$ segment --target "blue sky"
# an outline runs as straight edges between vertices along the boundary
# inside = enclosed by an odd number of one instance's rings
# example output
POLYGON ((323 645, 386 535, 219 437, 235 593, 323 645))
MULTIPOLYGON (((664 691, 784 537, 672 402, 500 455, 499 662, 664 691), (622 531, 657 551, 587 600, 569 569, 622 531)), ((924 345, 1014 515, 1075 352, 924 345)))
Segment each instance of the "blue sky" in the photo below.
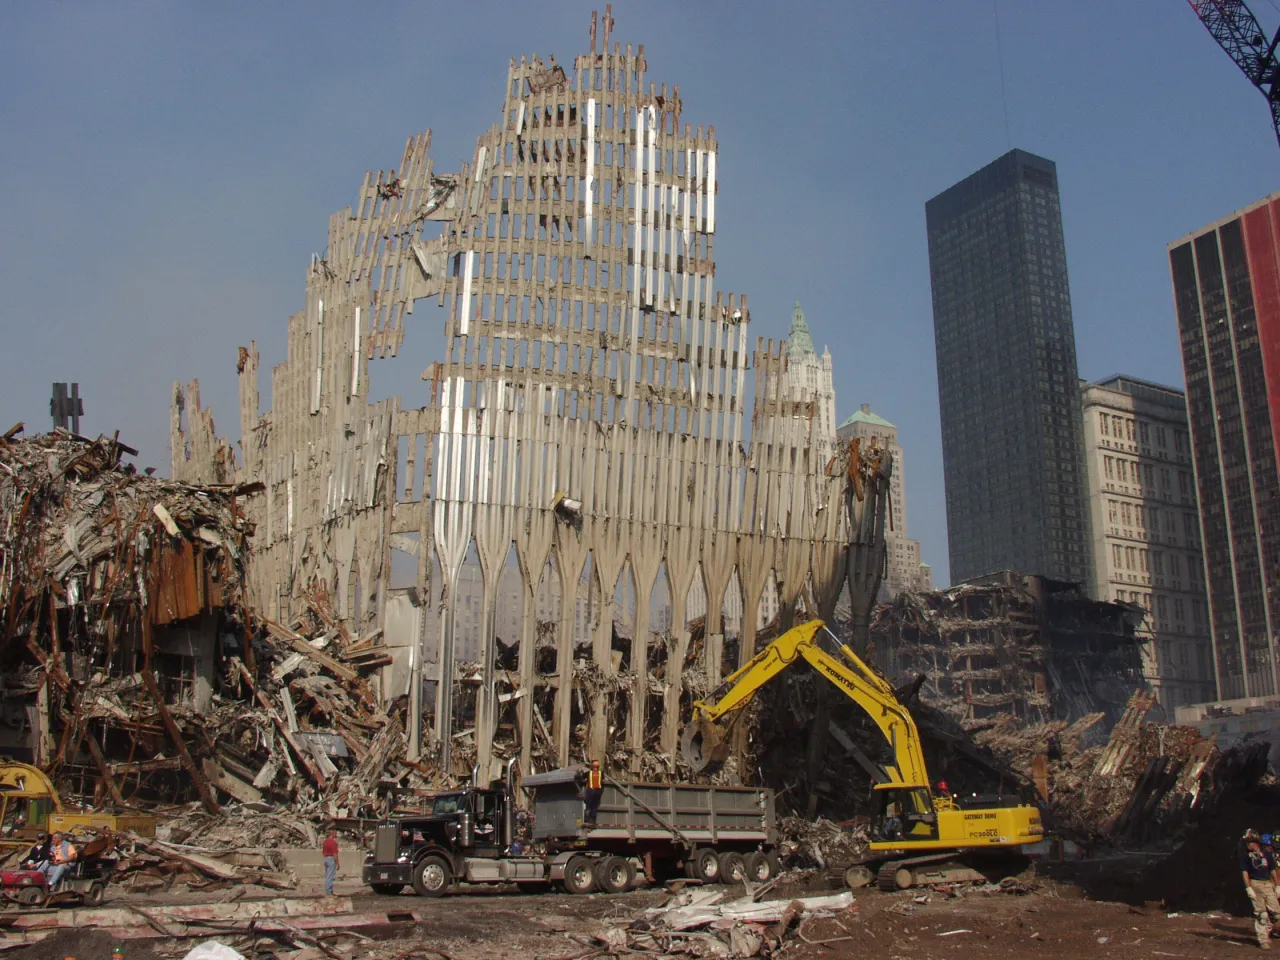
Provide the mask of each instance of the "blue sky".
MULTIPOLYGON (((804 304, 816 342, 833 351, 841 419, 863 402, 899 426, 906 455, 909 526, 942 584, 948 582, 941 460, 923 202, 1014 145, 1058 163, 1081 375, 1092 380, 1117 371, 1181 385, 1165 249, 1167 242, 1280 188, 1280 156, 1264 102, 1180 0, 999 3, 1009 134, 1006 138, 993 2, 903 0, 898 3, 615 3, 615 40, 645 44, 652 80, 680 84, 687 122, 715 125, 720 144, 716 287, 748 294, 756 335, 784 337, 796 298, 804 304)), ((407 136, 431 127, 437 170, 455 170, 498 114, 508 58, 536 52, 568 62, 586 47, 591 4, 547 0, 539 4, 40 3, 7 5, 0 37, 0 317, 0 419, 45 430, 50 382, 78 379, 86 400, 85 432, 120 431, 148 463, 167 469, 171 381, 197 378, 222 431, 236 440, 235 347, 256 338, 263 356, 263 403, 268 404, 268 367, 283 358, 286 317, 301 307, 305 264, 324 244, 329 213, 351 203, 364 171, 397 165, 407 136)), ((373 365, 374 391, 425 403, 417 376, 436 356, 441 318, 433 306, 414 314, 400 359, 373 365)), ((1255 13, 1272 29, 1280 12, 1271 0, 1254 0, 1255 13)))

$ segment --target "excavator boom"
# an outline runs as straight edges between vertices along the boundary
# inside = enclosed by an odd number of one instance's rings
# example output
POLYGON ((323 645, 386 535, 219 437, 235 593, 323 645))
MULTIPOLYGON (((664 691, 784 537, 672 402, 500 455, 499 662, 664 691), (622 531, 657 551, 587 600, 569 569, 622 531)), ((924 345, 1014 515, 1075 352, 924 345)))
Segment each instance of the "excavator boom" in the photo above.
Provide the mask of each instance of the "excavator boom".
POLYGON ((736 719, 764 685, 799 660, 804 660, 852 699, 873 719, 893 750, 895 762, 885 767, 888 779, 884 786, 914 786, 928 788, 929 782, 916 725, 908 710, 896 699, 892 687, 849 648, 838 641, 821 620, 813 620, 789 630, 768 645, 756 657, 725 680, 723 696, 716 702, 699 701, 693 705, 693 722, 686 728, 681 744, 684 759, 695 772, 705 772, 727 759, 728 724, 723 721, 736 719), (821 639, 828 638, 835 653, 822 648, 821 639))

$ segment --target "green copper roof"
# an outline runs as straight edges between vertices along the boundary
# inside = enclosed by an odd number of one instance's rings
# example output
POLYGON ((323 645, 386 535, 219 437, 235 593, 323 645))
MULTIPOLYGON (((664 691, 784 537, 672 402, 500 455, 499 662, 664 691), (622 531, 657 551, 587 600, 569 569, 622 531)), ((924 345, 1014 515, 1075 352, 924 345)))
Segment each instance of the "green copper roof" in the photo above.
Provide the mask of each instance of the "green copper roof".
POLYGON ((788 355, 793 358, 805 355, 812 355, 816 353, 811 335, 805 319, 805 315, 798 300, 794 309, 788 337, 788 355))
POLYGON ((896 429, 895 425, 870 411, 869 406, 864 404, 862 409, 856 412, 840 424, 840 428, 853 424, 860 423, 865 423, 874 426, 896 429))

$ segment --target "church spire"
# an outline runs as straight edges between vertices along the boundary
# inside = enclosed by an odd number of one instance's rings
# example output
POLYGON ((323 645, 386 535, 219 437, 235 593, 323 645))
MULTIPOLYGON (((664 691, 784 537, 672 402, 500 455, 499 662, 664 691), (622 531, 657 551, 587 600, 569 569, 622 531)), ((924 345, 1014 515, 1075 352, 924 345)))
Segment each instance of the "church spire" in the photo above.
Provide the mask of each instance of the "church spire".
POLYGON ((816 354, 812 338, 800 302, 796 300, 788 337, 788 353, 791 358, 796 359, 806 355, 812 356, 816 354))

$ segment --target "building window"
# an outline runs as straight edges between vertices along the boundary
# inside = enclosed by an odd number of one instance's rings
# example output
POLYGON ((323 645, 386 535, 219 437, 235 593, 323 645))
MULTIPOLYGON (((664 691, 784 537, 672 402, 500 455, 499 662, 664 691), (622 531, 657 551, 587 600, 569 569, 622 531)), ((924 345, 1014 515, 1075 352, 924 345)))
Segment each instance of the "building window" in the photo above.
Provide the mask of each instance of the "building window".
MULTIPOLYGON (((1165 428, 1161 427, 1156 427, 1156 445, 1160 448, 1165 448, 1167 445, 1167 437, 1165 428)), ((1181 436, 1175 432, 1175 437, 1181 436)))
POLYGON ((1132 570, 1136 569, 1136 548, 1132 547, 1125 547, 1125 563, 1126 569, 1132 570))
POLYGON ((1170 557, 1170 571, 1172 576, 1176 581, 1180 576, 1180 562, 1179 555, 1173 553, 1170 557))
POLYGON ((1181 622, 1185 620, 1185 607, 1184 600, 1180 598, 1174 598, 1174 616, 1176 621, 1181 622))
POLYGON ((1113 552, 1113 564, 1118 570, 1123 564, 1123 549, 1121 545, 1113 544, 1112 548, 1113 552))
POLYGON ((1184 535, 1188 541, 1193 541, 1196 534, 1196 519, 1194 514, 1188 513, 1184 513, 1183 517, 1184 523, 1184 535))
POLYGON ((1167 492, 1171 489, 1171 474, 1169 468, 1162 467, 1160 473, 1161 489, 1167 492))
POLYGON ((1118 502, 1114 500, 1108 500, 1108 518, 1110 523, 1118 523, 1118 502))
POLYGON ((1102 436, 1109 436, 1108 421, 1108 415, 1105 413, 1100 413, 1099 416, 1100 429, 1102 436))
POLYGON ((1157 599, 1157 605, 1158 615, 1160 619, 1165 619, 1167 616, 1167 604, 1165 596, 1159 596, 1157 599))
POLYGON ((1151 561, 1154 573, 1158 576, 1163 576, 1164 572, 1164 557, 1162 551, 1153 550, 1151 553, 1151 561))
POLYGON ((1128 503, 1122 503, 1122 512, 1123 522, 1125 526, 1132 526, 1132 514, 1131 505, 1128 503))
POLYGON ((1117 459, 1117 470, 1118 478, 1121 483, 1128 483, 1128 473, 1126 463, 1126 461, 1122 459, 1117 459))
POLYGON ((1149 425, 1144 422, 1139 422, 1139 429, 1141 444, 1150 445, 1149 425))
POLYGON ((1179 490, 1182 495, 1187 496, 1191 495, 1191 478, 1189 474, 1184 471, 1179 471, 1178 475, 1179 479, 1179 490))
POLYGON ((1144 548, 1139 550, 1139 555, 1141 568, 1144 573, 1149 572, 1149 565, 1148 550, 1144 548))
MULTIPOLYGON (((1175 453, 1183 453, 1185 449, 1185 436, 1183 432, 1174 430, 1175 453)), ((1160 445, 1164 446, 1163 435, 1163 431, 1158 431, 1161 435, 1160 440, 1160 445)))
POLYGON ((1114 458, 1107 456, 1104 459, 1104 467, 1105 477, 1108 479, 1114 479, 1115 475, 1114 462, 1114 458))
POLYGON ((1154 476, 1154 470, 1153 466, 1149 464, 1142 465, 1144 486, 1153 492, 1155 487, 1154 476))

